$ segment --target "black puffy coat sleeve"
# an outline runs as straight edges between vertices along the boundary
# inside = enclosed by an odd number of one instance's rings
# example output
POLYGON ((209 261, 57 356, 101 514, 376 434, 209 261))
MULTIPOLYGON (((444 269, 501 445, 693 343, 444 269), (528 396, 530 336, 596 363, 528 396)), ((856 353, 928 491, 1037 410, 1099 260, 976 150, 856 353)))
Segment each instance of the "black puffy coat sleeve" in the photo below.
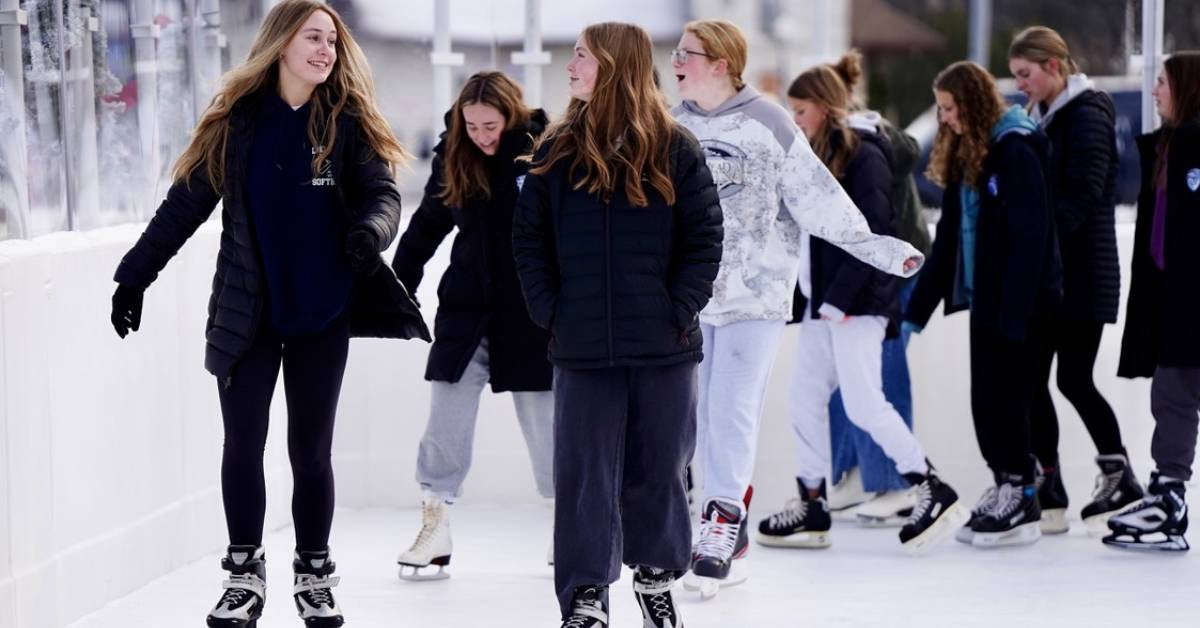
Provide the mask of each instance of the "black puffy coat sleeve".
MULTIPOLYGON (((865 217, 872 232, 883 235, 892 235, 892 208, 890 194, 892 183, 892 172, 887 159, 880 148, 863 140, 849 168, 845 183, 847 194, 865 217)), ((846 254, 846 258, 839 266, 822 300, 847 313, 868 287, 877 271, 865 263, 846 254)))
POLYGON ((1048 239, 1054 237, 1048 193, 1041 158, 1025 138, 1015 137, 998 143, 994 149, 998 154, 996 176, 1005 196, 1003 207, 1005 254, 997 326, 1013 341, 1024 340, 1037 305, 1038 294, 1042 285, 1041 274, 1047 263, 1048 239))
MULTIPOLYGON (((555 176, 557 168, 542 174, 528 173, 525 177, 513 215, 513 252, 515 265, 531 320, 540 327, 550 329, 560 293, 561 281, 548 177, 555 176)), ((545 158, 546 147, 535 155, 533 163, 538 165, 545 158)))
POLYGON ((924 266, 918 275, 911 298, 903 316, 904 320, 920 327, 925 327, 938 305, 951 291, 958 263, 959 241, 961 234, 961 205, 959 184, 948 185, 943 194, 942 211, 936 227, 936 234, 924 266))
POLYGON ((424 190, 422 201, 400 238, 392 263, 392 269, 411 295, 415 293, 423 277, 425 264, 430 260, 442 242, 455 226, 452 214, 439 197, 442 191, 444 162, 440 154, 435 153, 431 166, 431 173, 424 190))
POLYGON ((1102 202, 1114 153, 1115 131, 1113 114, 1097 104, 1086 103, 1076 108, 1062 123, 1067 125, 1064 142, 1055 146, 1055 150, 1064 151, 1062 180, 1059 188, 1055 190, 1055 215, 1060 241, 1067 241, 1086 220, 1091 212, 1107 208, 1102 202))
POLYGON ((354 131, 350 139, 352 144, 348 153, 353 163, 347 164, 348 183, 353 191, 358 204, 355 221, 350 230, 365 230, 376 236, 377 248, 381 251, 387 248, 398 233, 401 211, 401 197, 394 179, 392 165, 377 154, 371 147, 361 127, 356 121, 353 127, 354 131))
POLYGON ((139 239, 121 261, 115 273, 114 280, 123 285, 144 290, 154 281, 168 262, 194 233, 209 217, 222 197, 210 182, 203 163, 197 166, 187 180, 177 181, 171 186, 164 201, 160 205, 139 239))
POLYGON ((672 302, 673 322, 680 331, 688 329, 699 311, 707 304, 712 294, 712 285, 717 275, 722 255, 723 229, 723 217, 718 193, 700 145, 692 134, 678 126, 679 138, 675 141, 673 183, 676 195, 674 249, 667 289, 672 302))

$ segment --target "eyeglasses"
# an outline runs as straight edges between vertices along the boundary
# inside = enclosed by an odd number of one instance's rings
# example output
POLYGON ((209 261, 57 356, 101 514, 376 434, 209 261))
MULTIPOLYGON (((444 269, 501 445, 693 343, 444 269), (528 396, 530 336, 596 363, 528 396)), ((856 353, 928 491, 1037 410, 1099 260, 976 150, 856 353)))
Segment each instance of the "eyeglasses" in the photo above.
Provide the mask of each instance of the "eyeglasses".
POLYGON ((680 48, 678 48, 671 51, 671 58, 672 62, 682 66, 687 63, 689 55, 695 55, 705 57, 710 59, 714 58, 713 56, 702 52, 680 48))

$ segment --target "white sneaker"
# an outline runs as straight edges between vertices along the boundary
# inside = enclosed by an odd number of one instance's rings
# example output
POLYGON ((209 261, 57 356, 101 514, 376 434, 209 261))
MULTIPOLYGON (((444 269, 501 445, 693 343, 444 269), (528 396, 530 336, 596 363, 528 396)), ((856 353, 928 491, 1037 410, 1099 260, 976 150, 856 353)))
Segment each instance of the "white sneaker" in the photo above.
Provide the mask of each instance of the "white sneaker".
POLYGON ((858 468, 854 467, 842 477, 840 481, 835 484, 829 492, 827 501, 832 520, 851 521, 856 519, 856 508, 870 499, 874 494, 864 491, 861 479, 861 474, 858 468))
POLYGON ((450 505, 444 499, 434 496, 427 496, 422 503, 422 527, 416 539, 410 548, 399 556, 397 561, 400 566, 399 577, 404 580, 417 581, 442 579, 450 577, 443 568, 450 563, 452 548, 449 515, 450 505), (421 570, 431 565, 438 566, 438 572, 430 574, 422 573, 421 570))
POLYGON ((916 493, 911 489, 895 490, 877 493, 873 498, 862 504, 857 508, 856 513, 857 522, 864 527, 901 527, 911 513, 916 503, 916 493))

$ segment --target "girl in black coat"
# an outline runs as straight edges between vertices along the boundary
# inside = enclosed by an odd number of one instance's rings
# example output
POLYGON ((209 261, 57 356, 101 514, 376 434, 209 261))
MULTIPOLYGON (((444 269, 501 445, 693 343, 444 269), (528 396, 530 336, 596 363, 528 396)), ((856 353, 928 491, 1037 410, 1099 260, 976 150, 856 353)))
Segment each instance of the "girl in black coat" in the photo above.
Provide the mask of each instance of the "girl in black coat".
POLYGON ((175 182, 139 240, 116 270, 112 322, 121 337, 139 328, 143 293, 175 253, 223 200, 222 233, 207 327, 206 368, 216 376, 224 424, 222 488, 230 545, 221 566, 232 574, 208 620, 209 627, 252 627, 263 611, 266 560, 262 546, 265 500, 263 461, 270 403, 282 364, 288 411, 288 446, 294 481, 292 508, 296 534, 294 603, 308 626, 342 626, 342 615, 329 590, 337 581, 327 547, 334 504, 334 483, 330 461, 334 419, 350 336, 429 337, 416 307, 379 256, 397 231, 401 202, 392 178, 392 166, 408 158, 375 105, 365 57, 334 10, 318 0, 285 0, 270 11, 260 28, 247 61, 228 74, 175 168, 175 182))
POLYGON ((692 546, 684 470, 695 448, 697 368, 703 344, 697 314, 710 298, 721 255, 722 221, 718 196, 698 141, 673 121, 653 78, 652 44, 647 33, 633 24, 603 23, 586 27, 567 66, 572 98, 563 119, 548 130, 532 159, 514 217, 513 248, 520 280, 532 319, 550 331, 549 356, 555 367, 555 585, 565 628, 602 628, 608 626, 608 585, 619 578, 622 562, 635 567, 634 588, 647 625, 681 625, 670 592, 675 579, 689 568, 692 546))
POLYGON ((1123 377, 1152 377, 1151 407, 1156 423, 1150 449, 1157 468, 1152 474, 1147 495, 1141 502, 1109 520, 1110 536, 1103 541, 1113 546, 1181 551, 1189 548, 1183 536, 1188 527, 1184 483, 1191 479, 1200 419, 1200 294, 1197 288, 1200 269, 1200 139, 1200 51, 1177 52, 1165 61, 1153 94, 1164 125, 1152 134, 1140 137, 1142 183, 1133 250, 1132 275, 1118 374, 1123 377))
POLYGON ((451 552, 449 507, 459 495, 471 462, 474 430, 482 388, 490 381, 494 392, 512 391, 517 414, 531 454, 538 491, 544 498, 553 498, 552 464, 553 436, 552 368, 545 355, 549 334, 530 320, 518 283, 512 251, 512 213, 528 164, 516 159, 527 152, 546 127, 545 113, 524 107, 520 86, 500 71, 476 73, 468 80, 446 118, 448 130, 436 148, 424 198, 399 242, 392 265, 398 277, 415 294, 426 264, 446 236, 457 227, 450 263, 439 284, 435 336, 424 377, 433 383, 431 415, 418 452, 417 479, 424 494, 422 528, 411 548, 399 557, 402 577, 417 577, 421 567, 448 564, 451 552), (413 576, 405 576, 404 566, 412 567, 413 576))
MULTIPOLYGON (((881 446, 915 494, 915 502, 900 531, 899 540, 911 553, 923 552, 947 537, 968 517, 955 491, 935 473, 922 447, 882 390, 882 347, 885 337, 895 335, 899 313, 899 298, 895 279, 807 233, 801 249, 799 285, 795 306, 801 324, 788 400, 799 453, 796 475, 801 501, 761 521, 756 539, 763 544, 790 547, 827 547, 831 521, 825 498, 825 480, 831 465, 829 403, 833 392, 840 388, 849 420, 869 434, 881 446)), ((891 148, 877 131, 852 127, 848 115, 852 97, 843 77, 860 75, 858 52, 850 52, 836 66, 820 65, 799 75, 787 92, 797 123, 819 156, 865 217, 873 233, 892 236, 893 217, 891 148)))
POLYGON ((939 302, 945 301, 946 313, 970 309, 972 410, 979 447, 996 480, 976 506, 968 523, 955 538, 979 546, 1035 542, 1040 536, 1035 464, 1030 447, 1029 413, 1036 381, 1037 350, 1061 299, 1061 272, 1045 175, 1048 141, 1020 107, 1006 109, 993 77, 976 64, 959 61, 939 74, 934 84, 940 123, 928 175, 947 187, 931 256, 919 278, 904 319, 917 330, 926 324, 939 302))
POLYGON ((1097 448, 1096 462, 1100 469, 1093 500, 1082 509, 1082 518, 1090 530, 1100 531, 1110 515, 1140 498, 1143 492, 1129 465, 1116 416, 1093 382, 1093 371, 1104 325, 1116 322, 1120 282, 1114 218, 1117 160, 1114 105, 1109 95, 1095 89, 1089 78, 1078 70, 1063 39, 1052 29, 1036 26, 1020 32, 1009 47, 1009 67, 1030 104, 1027 110, 1051 140, 1051 157, 1048 164, 1058 242, 1063 266, 1063 305, 1040 356, 1044 381, 1036 390, 1031 415, 1032 446, 1044 476, 1038 495, 1042 513, 1042 530, 1046 533, 1065 533, 1069 527, 1065 515, 1068 502, 1058 463, 1059 428, 1048 382, 1052 357, 1058 355, 1057 386, 1079 413, 1097 448))

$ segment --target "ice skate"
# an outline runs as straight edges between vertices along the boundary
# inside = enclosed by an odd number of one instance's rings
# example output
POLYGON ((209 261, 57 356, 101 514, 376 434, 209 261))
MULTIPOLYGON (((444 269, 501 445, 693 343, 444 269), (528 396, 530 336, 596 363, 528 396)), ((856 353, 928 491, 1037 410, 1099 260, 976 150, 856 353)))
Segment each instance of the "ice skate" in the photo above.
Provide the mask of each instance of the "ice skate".
POLYGON ((1038 501, 1041 512, 1040 527, 1043 534, 1062 534, 1068 532, 1070 525, 1066 517, 1069 500, 1062 479, 1060 471, 1057 467, 1041 468, 1036 480, 1038 501))
POLYGON ((410 581, 424 581, 444 579, 451 575, 444 570, 450 562, 452 546, 449 517, 449 504, 439 497, 431 496, 424 499, 422 506, 422 527, 412 546, 398 557, 400 579, 410 581), (432 566, 438 567, 436 573, 426 573, 421 571, 432 566))
POLYGON ((865 491, 862 484, 861 473, 858 467, 853 467, 843 475, 842 479, 833 485, 828 492, 827 504, 830 512, 831 519, 842 521, 855 521, 858 507, 865 503, 873 497, 872 493, 865 491))
POLYGON ((293 563, 294 577, 293 597, 300 617, 309 628, 336 628, 343 625, 344 619, 330 590, 341 580, 336 576, 332 576, 337 566, 329 558, 329 551, 316 552, 299 551, 295 554, 293 563))
POLYGON ((787 502, 783 510, 760 521, 755 540, 760 544, 767 546, 794 548, 821 549, 831 546, 830 530, 831 526, 830 514, 825 495, 825 483, 822 481, 817 497, 809 497, 808 491, 801 481, 797 479, 800 497, 787 502))
POLYGON ((608 585, 596 585, 576 588, 573 596, 571 614, 563 620, 560 628, 607 628, 609 624, 608 606, 608 585))
POLYGON ((672 596, 672 591, 675 581, 674 575, 661 569, 639 566, 633 572, 633 589, 643 617, 643 628, 682 628, 683 624, 672 596))
POLYGON ((971 510, 968 521, 955 532, 955 540, 961 543, 971 545, 975 534, 973 527, 984 515, 994 507, 998 494, 998 486, 990 486, 984 492, 975 506, 971 510))
POLYGON ((856 520, 860 526, 872 528, 900 527, 911 514, 916 503, 916 495, 914 489, 904 489, 877 493, 874 497, 859 506, 856 511, 856 520))
POLYGON ((747 504, 753 489, 746 494, 746 502, 740 503, 719 499, 711 499, 706 502, 700 530, 700 538, 693 552, 692 569, 684 579, 683 585, 686 590, 700 592, 703 599, 708 599, 716 595, 721 588, 743 583, 747 579, 739 559, 747 553, 749 548, 748 533, 746 529, 747 504))
POLYGON ((216 605, 207 617, 207 625, 211 628, 255 628, 261 615, 265 601, 265 555, 262 546, 244 545, 229 545, 227 554, 221 561, 222 568, 230 573, 230 577, 223 582, 224 592, 216 605))
POLYGON ((969 514, 958 501, 957 493, 936 474, 930 466, 929 472, 924 475, 914 473, 905 475, 906 479, 915 485, 916 504, 900 531, 899 538, 905 549, 913 555, 923 554, 941 542, 968 519, 969 514))
POLYGON ((1107 524, 1112 533, 1103 538, 1103 543, 1113 548, 1146 551, 1186 552, 1190 548, 1184 536, 1188 524, 1184 482, 1175 479, 1165 480, 1157 474, 1153 474, 1148 495, 1108 520, 1107 524))
POLYGON ((1041 515, 1035 484, 1022 485, 1017 479, 1010 478, 997 489, 996 500, 991 509, 975 522, 972 528, 974 532, 972 543, 973 547, 988 548, 1015 545, 1031 544, 1041 537, 1041 515))
POLYGON ((1081 515, 1090 535, 1099 536, 1107 534, 1109 530, 1107 523, 1109 519, 1126 507, 1140 500, 1145 496, 1145 492, 1130 468, 1126 456, 1119 454, 1097 456, 1096 461, 1101 470, 1097 477, 1092 501, 1083 508, 1081 515))

